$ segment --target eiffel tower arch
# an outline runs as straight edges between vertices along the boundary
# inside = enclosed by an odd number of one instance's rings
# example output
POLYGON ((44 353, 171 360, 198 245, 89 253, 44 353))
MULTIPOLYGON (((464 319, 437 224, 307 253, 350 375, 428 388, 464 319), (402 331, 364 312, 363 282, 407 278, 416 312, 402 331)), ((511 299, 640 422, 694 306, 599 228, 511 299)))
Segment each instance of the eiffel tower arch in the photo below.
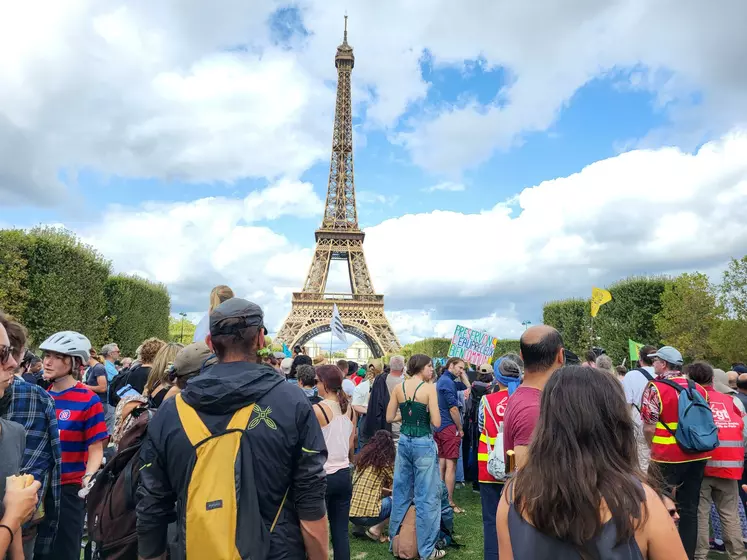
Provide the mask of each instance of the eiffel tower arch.
POLYGON ((375 357, 400 350, 401 346, 384 313, 384 296, 375 293, 363 250, 364 233, 358 226, 354 180, 351 90, 351 73, 354 66, 353 48, 347 43, 347 16, 345 16, 345 28, 343 42, 337 49, 335 60, 338 76, 335 115, 329 176, 324 215, 321 226, 315 233, 316 248, 302 291, 293 293, 291 312, 278 332, 276 340, 290 346, 301 345, 318 335, 329 332, 333 307, 337 305, 345 331, 363 340, 369 347, 375 357), (351 294, 330 293, 326 291, 330 265, 333 260, 347 261, 351 294))

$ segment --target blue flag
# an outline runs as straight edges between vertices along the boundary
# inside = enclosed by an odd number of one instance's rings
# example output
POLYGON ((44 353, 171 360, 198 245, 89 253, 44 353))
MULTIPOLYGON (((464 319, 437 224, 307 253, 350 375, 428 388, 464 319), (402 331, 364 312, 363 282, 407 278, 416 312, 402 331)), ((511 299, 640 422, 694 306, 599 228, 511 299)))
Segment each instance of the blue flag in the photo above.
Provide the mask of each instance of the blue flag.
POLYGON ((290 351, 285 343, 283 343, 282 346, 282 350, 286 357, 291 357, 292 355, 291 351, 290 351))

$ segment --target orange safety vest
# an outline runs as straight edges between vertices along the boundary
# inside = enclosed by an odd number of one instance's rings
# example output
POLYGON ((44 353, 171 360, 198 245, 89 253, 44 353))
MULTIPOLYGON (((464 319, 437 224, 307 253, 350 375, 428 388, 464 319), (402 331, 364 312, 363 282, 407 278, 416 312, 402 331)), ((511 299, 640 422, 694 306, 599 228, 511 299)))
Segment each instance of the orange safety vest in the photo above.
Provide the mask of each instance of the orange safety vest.
POLYGON ((731 396, 720 393, 710 386, 706 388, 709 398, 709 404, 713 413, 714 421, 718 429, 719 447, 712 451, 712 455, 706 464, 705 476, 727 479, 739 480, 742 476, 744 464, 744 449, 743 434, 744 422, 741 412, 737 409, 731 396))
MULTIPOLYGON (((665 423, 672 431, 676 431, 678 424, 678 401, 680 393, 673 388, 666 384, 656 380, 650 383, 658 393, 660 400, 659 417, 652 442, 651 453, 651 460, 660 463, 684 463, 707 459, 711 457, 712 452, 690 453, 682 450, 675 438, 665 427, 665 423)), ((678 384, 687 389, 687 379, 683 377, 674 377, 669 380, 678 384)), ((708 395, 703 387, 696 383, 695 388, 707 401, 708 395)))
POLYGON ((480 483, 492 483, 501 484, 505 481, 498 481, 487 470, 488 453, 487 448, 487 442, 490 442, 491 447, 495 445, 496 438, 499 432, 499 425, 503 423, 506 407, 509 398, 508 389, 485 395, 486 405, 490 407, 497 423, 494 423, 488 412, 484 410, 484 428, 479 437, 478 452, 478 479, 480 483))

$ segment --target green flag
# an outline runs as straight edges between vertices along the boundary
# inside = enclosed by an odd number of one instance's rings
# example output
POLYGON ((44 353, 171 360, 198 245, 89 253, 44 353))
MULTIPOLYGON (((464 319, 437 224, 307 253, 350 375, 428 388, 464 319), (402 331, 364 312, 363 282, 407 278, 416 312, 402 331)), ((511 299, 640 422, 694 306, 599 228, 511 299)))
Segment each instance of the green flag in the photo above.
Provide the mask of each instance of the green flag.
POLYGON ((631 363, 639 360, 639 351, 644 345, 641 343, 636 342, 630 339, 629 340, 629 354, 631 363))

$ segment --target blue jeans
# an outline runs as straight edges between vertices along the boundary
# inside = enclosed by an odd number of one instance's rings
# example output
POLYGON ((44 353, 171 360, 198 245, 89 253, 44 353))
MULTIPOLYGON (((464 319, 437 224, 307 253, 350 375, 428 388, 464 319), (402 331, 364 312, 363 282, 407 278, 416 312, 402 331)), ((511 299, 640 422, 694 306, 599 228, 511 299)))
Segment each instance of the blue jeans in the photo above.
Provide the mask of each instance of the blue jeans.
POLYGON ((440 505, 440 491, 441 487, 436 444, 431 436, 413 437, 401 433, 399 441, 394 473, 392 514, 390 520, 389 534, 392 538, 398 534, 401 524, 410 506, 414 503, 416 512, 416 529, 419 555, 421 559, 427 559, 432 555, 439 535, 441 510, 440 505))
POLYGON ((484 483, 480 482, 480 489, 484 537, 484 559, 498 559, 498 546, 496 524, 496 515, 497 509, 504 486, 504 484, 490 483, 484 483))
POLYGON ((382 500, 380 513, 378 517, 351 517, 350 522, 354 525, 361 527, 372 527, 381 523, 390 517, 392 509, 392 497, 384 497, 382 500))

